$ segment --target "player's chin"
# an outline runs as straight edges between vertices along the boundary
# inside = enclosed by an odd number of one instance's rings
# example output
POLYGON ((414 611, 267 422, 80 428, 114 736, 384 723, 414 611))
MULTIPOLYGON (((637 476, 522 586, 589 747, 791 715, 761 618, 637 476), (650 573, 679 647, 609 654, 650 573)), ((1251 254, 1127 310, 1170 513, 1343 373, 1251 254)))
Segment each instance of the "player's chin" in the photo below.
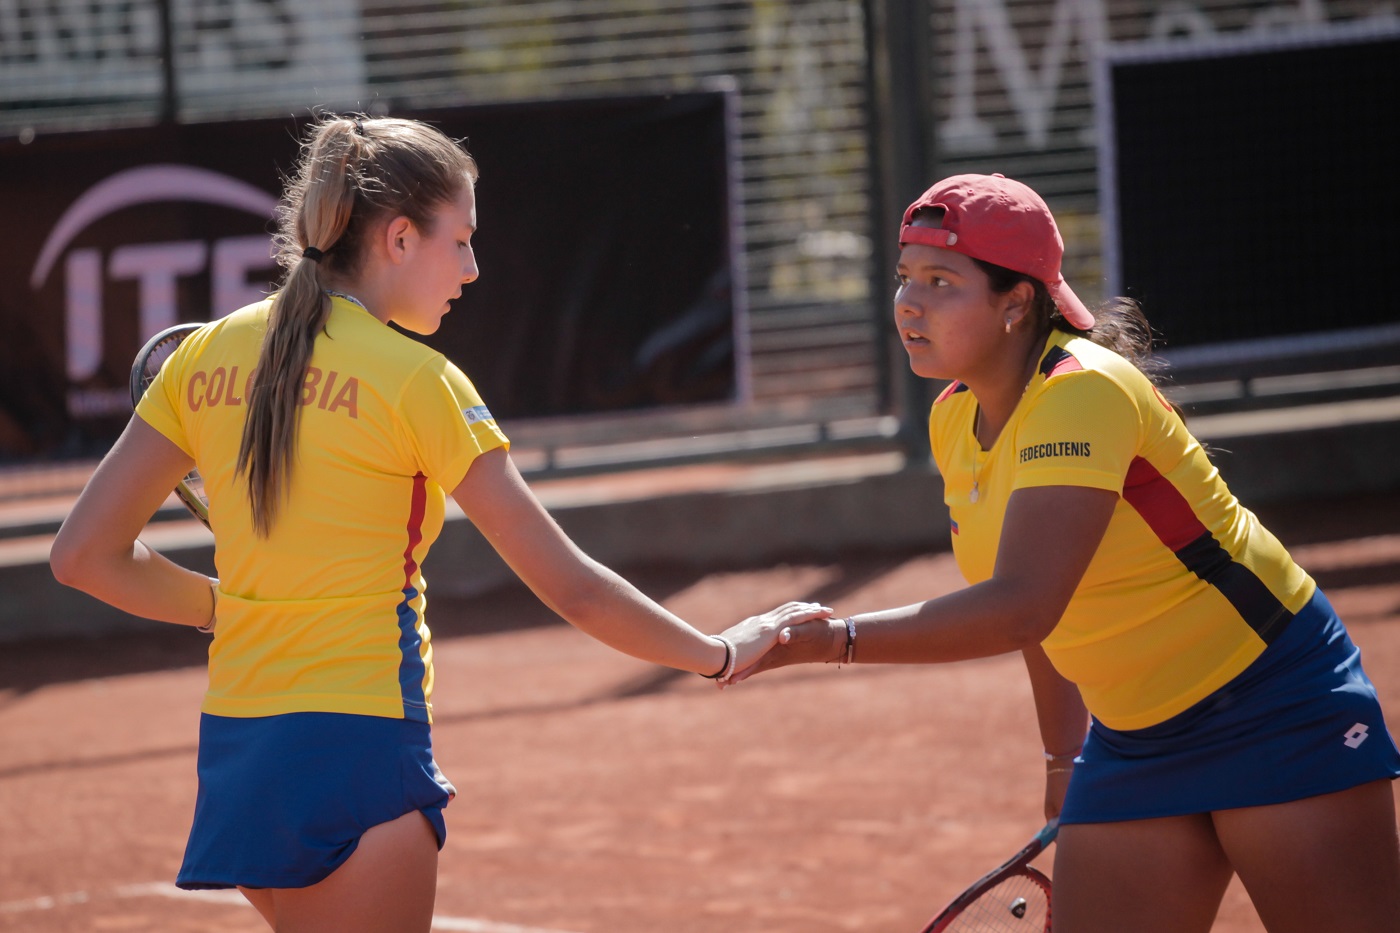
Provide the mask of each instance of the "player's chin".
POLYGON ((908 355, 911 371, 922 378, 931 379, 949 379, 954 378, 944 372, 944 368, 935 361, 925 354, 911 351, 908 355))
POLYGON ((396 321, 403 329, 421 336, 428 336, 437 332, 441 324, 441 316, 420 319, 409 321, 396 321))

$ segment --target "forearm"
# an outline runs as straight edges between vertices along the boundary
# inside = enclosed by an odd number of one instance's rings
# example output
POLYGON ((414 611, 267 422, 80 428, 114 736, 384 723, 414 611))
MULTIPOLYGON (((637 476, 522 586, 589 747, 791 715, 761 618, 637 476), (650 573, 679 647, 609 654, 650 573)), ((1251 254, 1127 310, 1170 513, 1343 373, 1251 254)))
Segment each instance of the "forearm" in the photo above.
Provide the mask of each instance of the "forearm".
POLYGON ((1044 811, 1047 819, 1058 818, 1062 810, 1074 768, 1074 762, 1082 747, 1088 725, 1088 715, 1076 686, 1067 680, 1053 667, 1041 646, 1035 645, 1022 650, 1032 687, 1044 753, 1045 781, 1044 811))
POLYGON ((859 663, 938 663, 999 655, 1038 643, 1053 627, 1054 619, 1047 619, 1031 593, 994 579, 918 604, 854 616, 857 634, 854 662, 859 663))
POLYGON ((1070 761, 1082 746, 1088 726, 1088 715, 1077 687, 1061 675, 1052 665, 1041 647, 1037 645, 1023 651, 1035 701, 1039 730, 1045 752, 1056 760, 1070 761))
MULTIPOLYGON (((568 595, 567 599, 545 599, 552 609, 576 628, 612 648, 642 660, 682 670, 708 675, 716 673, 724 667, 727 659, 726 649, 720 641, 699 631, 648 597, 619 575, 585 556, 577 567, 577 576, 573 584, 562 588, 568 595)), ((543 592, 558 592, 559 586, 551 586, 543 592)))
POLYGON ((90 554, 68 564, 78 566, 58 578, 60 582, 81 590, 130 614, 159 621, 196 627, 205 625, 212 619, 214 604, 209 577, 176 564, 138 540, 125 550, 101 555, 90 554))

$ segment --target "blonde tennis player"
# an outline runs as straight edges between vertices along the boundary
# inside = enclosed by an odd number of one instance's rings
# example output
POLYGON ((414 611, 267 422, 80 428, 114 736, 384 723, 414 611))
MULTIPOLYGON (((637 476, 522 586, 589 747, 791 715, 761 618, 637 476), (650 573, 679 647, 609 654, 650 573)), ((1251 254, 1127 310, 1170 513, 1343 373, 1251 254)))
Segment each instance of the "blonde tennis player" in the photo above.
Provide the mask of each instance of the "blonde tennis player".
POLYGON ((206 326, 185 340, 161 369, 120 440, 100 465, 56 537, 50 562, 58 579, 137 615, 212 631, 208 690, 202 705, 197 809, 177 884, 190 889, 238 887, 279 933, 428 931, 435 899, 437 855, 447 832, 442 811, 456 792, 434 762, 430 736, 433 667, 420 564, 443 525, 445 497, 450 494, 521 579, 550 607, 587 634, 638 658, 724 680, 770 645, 780 627, 830 613, 814 604, 790 604, 740 624, 723 637, 701 634, 580 551, 546 514, 511 463, 506 437, 464 373, 441 355, 387 326, 431 334, 463 287, 479 276, 471 244, 477 227, 475 162, 458 144, 419 121, 331 117, 311 126, 298 170, 284 195, 278 250, 286 275, 277 294, 206 326), (192 465, 205 477, 219 579, 176 566, 136 538, 146 521, 192 465))

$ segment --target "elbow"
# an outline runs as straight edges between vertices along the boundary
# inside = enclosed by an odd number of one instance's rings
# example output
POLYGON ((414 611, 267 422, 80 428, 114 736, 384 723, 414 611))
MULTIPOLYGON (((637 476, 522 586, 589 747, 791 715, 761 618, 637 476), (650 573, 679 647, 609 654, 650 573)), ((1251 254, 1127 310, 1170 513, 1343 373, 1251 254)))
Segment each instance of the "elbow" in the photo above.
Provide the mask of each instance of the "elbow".
POLYGON ((568 585, 555 588, 545 601, 556 614, 571 624, 584 630, 591 630, 590 623, 592 616, 598 609, 606 604, 605 586, 595 577, 583 575, 568 585))
POLYGON ((1007 650, 1022 650, 1040 645, 1056 627, 1066 607, 1053 600, 1047 600, 1033 590, 1015 589, 1007 593, 1009 600, 1003 610, 1003 617, 1010 622, 1003 630, 1008 641, 1007 650))
POLYGON ((1021 643, 1017 647, 1021 649, 1038 647, 1055 630, 1068 607, 1068 600, 1062 602, 1054 598, 1023 603, 1023 609, 1020 615, 1019 638, 1021 643))
POLYGON ((63 585, 83 590, 89 578, 88 572, 92 566, 92 560, 85 550, 80 539, 67 528, 59 530, 51 547, 49 557, 50 570, 56 581, 63 585))
POLYGON ((536 593, 549 608, 570 624, 591 635, 611 613, 611 609, 616 607, 618 580, 611 572, 590 558, 585 557, 577 563, 569 563, 556 569, 556 573, 542 586, 534 589, 536 593))
POLYGON ((49 564, 51 572, 57 582, 66 586, 75 587, 79 578, 80 568, 80 563, 73 554, 72 550, 62 545, 60 541, 56 540, 51 548, 49 556, 49 564))
POLYGON ((1008 650, 1022 650, 1039 646, 1049 635, 1058 623, 1059 618, 1058 614, 1052 616, 1042 612, 1031 612, 1021 617, 1011 633, 1013 643, 1008 650))

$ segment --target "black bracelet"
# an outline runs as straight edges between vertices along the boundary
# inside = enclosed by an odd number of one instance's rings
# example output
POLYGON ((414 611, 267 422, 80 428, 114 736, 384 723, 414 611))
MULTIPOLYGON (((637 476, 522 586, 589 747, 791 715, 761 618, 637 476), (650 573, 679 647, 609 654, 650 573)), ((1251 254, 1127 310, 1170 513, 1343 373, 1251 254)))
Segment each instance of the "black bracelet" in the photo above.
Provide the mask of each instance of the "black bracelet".
POLYGON ((700 675, 707 679, 716 680, 722 679, 732 672, 732 666, 734 659, 734 646, 730 640, 721 636, 709 636, 721 641, 725 648, 726 653, 724 665, 715 674, 709 675, 700 675))

